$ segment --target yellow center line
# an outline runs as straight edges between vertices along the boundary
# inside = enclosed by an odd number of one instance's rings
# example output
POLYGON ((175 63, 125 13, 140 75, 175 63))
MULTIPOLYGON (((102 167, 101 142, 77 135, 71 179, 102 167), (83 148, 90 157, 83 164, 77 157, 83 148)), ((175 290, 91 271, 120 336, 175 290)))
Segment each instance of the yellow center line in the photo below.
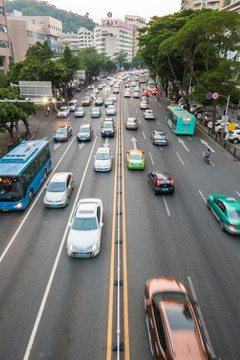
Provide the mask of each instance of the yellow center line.
MULTIPOLYGON (((109 300, 108 317, 108 321, 107 344, 107 349, 106 360, 111 360, 112 350, 112 330, 113 308, 113 299, 114 277, 114 264, 115 244, 115 240, 116 228, 115 230, 116 222, 116 209, 117 187, 117 182, 118 152, 118 148, 119 128, 117 124, 116 148, 115 165, 115 176, 114 174, 115 179, 114 183, 113 200, 113 209, 112 230, 111 257, 110 268, 109 291, 109 300)), ((120 103, 119 101, 118 108, 118 121, 120 121, 119 119, 120 107, 120 103)))
POLYGON ((124 342, 125 360, 130 360, 129 334, 128 310, 128 297, 127 274, 127 257, 126 246, 127 248, 126 239, 126 220, 125 197, 125 192, 124 169, 124 162, 123 139, 123 125, 122 110, 121 112, 121 131, 122 135, 121 140, 121 146, 122 152, 121 157, 122 171, 122 231, 123 237, 122 235, 123 241, 123 287, 124 291, 123 298, 124 323, 124 342))

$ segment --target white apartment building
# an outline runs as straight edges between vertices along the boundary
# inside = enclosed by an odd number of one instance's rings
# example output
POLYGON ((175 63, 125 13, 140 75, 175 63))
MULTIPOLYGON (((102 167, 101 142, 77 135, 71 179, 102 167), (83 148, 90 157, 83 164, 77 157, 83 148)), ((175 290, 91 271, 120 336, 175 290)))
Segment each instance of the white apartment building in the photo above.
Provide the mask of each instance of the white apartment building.
POLYGON ((186 9, 190 9, 190 8, 195 10, 205 8, 213 9, 215 10, 223 8, 224 4, 224 0, 181 0, 181 10, 186 9))
POLYGON ((8 33, 7 23, 5 9, 5 5, 4 0, 0 0, 0 71, 6 73, 8 68, 9 62, 9 58, 11 53, 10 50, 10 45, 8 33))
POLYGON ((91 47, 95 46, 94 45, 93 36, 93 31, 91 31, 86 28, 81 27, 81 28, 78 29, 78 34, 72 33, 63 34, 63 40, 67 41, 69 46, 71 50, 76 51, 78 51, 84 48, 91 47))
POLYGON ((98 53, 105 53, 111 58, 113 58, 115 53, 123 51, 127 53, 127 61, 131 63, 133 56, 133 31, 132 26, 118 19, 101 19, 101 25, 96 26, 94 29, 94 45, 98 53))
POLYGON ((125 17, 124 18, 126 23, 132 26, 133 32, 133 43, 132 56, 135 57, 137 53, 139 47, 138 46, 138 42, 137 37, 139 36, 139 32, 138 29, 143 27, 146 26, 146 19, 143 18, 139 16, 133 15, 125 15, 125 17))

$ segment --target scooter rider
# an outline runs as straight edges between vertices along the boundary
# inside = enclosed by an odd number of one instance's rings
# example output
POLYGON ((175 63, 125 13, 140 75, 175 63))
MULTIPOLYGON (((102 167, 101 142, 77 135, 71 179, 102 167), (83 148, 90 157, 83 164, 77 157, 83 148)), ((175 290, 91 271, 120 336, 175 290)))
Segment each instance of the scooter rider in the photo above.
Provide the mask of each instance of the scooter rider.
POLYGON ((210 160, 211 151, 208 147, 208 150, 204 153, 205 157, 209 162, 210 160))

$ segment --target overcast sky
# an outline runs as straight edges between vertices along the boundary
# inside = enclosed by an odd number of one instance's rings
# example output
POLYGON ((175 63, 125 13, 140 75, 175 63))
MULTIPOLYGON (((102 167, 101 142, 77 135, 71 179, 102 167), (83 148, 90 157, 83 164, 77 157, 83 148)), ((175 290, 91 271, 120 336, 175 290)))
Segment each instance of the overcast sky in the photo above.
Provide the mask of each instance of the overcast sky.
POLYGON ((116 19, 124 20, 124 15, 137 15, 142 17, 149 21, 152 16, 162 16, 174 13, 180 11, 181 0, 137 0, 122 0, 118 1, 110 0, 90 0, 86 1, 66 0, 48 0, 48 3, 54 5, 59 9, 61 9, 73 12, 83 16, 88 12, 90 17, 94 22, 99 23, 101 18, 107 18, 107 13, 110 12, 112 13, 112 17, 116 19))

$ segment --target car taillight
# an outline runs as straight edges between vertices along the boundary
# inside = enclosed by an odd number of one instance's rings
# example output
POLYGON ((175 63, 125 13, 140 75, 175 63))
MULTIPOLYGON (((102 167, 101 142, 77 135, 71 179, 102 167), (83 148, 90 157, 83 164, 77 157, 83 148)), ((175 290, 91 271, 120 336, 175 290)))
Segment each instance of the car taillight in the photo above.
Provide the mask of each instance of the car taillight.
POLYGON ((236 228, 237 226, 237 224, 231 224, 230 222, 229 226, 236 228))
POLYGON ((154 139, 154 141, 157 141, 159 139, 154 139))
POLYGON ((159 186, 160 186, 160 180, 159 179, 156 181, 156 185, 159 186))
POLYGON ((143 167, 144 165, 144 160, 142 163, 143 167))
POLYGON ((171 186, 175 185, 174 184, 174 183, 173 179, 170 180, 171 186))

